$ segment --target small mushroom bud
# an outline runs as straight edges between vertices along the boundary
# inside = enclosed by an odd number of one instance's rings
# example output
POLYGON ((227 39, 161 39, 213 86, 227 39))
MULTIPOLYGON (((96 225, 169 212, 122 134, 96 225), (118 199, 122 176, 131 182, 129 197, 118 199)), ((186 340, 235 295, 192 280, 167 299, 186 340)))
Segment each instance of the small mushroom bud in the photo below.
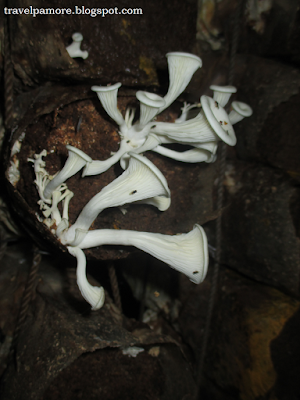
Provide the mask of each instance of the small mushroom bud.
POLYGON ((66 49, 71 58, 81 58, 85 59, 87 58, 89 54, 88 51, 83 51, 80 49, 82 40, 83 40, 83 35, 80 33, 75 33, 72 35, 72 39, 73 41, 66 49))

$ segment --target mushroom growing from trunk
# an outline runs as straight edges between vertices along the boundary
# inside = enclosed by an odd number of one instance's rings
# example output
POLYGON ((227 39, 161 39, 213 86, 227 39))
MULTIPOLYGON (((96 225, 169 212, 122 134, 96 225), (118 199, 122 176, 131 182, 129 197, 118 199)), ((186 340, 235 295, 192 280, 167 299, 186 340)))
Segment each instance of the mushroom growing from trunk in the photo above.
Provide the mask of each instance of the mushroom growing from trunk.
POLYGON ((207 238, 202 226, 196 224, 193 230, 188 233, 173 236, 154 233, 120 230, 110 230, 108 229, 89 231, 78 247, 68 247, 69 252, 77 258, 77 267, 80 272, 77 272, 78 285, 84 298, 91 304, 93 310, 100 308, 103 303, 103 295, 102 288, 96 288, 92 286, 87 282, 85 273, 86 263, 84 253, 80 250, 103 245, 116 245, 133 246, 138 248, 169 265, 172 268, 184 274, 194 283, 198 284, 202 282, 206 276, 209 260, 207 238), (99 292, 95 292, 95 289, 99 289, 99 292))

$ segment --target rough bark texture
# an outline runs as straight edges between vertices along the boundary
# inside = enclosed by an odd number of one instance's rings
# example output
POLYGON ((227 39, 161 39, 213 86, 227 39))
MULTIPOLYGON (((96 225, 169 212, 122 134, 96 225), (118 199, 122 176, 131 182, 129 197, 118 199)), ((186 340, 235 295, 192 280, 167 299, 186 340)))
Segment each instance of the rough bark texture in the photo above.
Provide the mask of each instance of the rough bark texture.
POLYGON ((254 279, 276 287, 295 296, 299 296, 300 243, 297 233, 299 229, 299 222, 297 218, 299 214, 298 208, 300 192, 295 182, 284 173, 267 167, 238 163, 234 168, 244 171, 239 182, 240 188, 231 198, 230 205, 224 210, 223 219, 222 261, 227 265, 254 279), (291 204, 295 204, 294 209, 291 204))

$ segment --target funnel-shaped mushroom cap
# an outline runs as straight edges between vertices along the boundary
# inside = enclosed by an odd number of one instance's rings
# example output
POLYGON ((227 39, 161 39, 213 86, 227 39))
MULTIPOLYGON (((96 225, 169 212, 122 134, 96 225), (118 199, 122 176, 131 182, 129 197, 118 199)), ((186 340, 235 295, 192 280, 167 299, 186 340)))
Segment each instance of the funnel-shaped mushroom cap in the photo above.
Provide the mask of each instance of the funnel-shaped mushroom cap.
POLYGON ((121 127, 125 122, 122 115, 117 106, 117 96, 118 90, 122 83, 117 83, 110 86, 91 86, 91 90, 97 93, 97 95, 103 107, 109 116, 121 127))
POLYGON ((70 254, 77 258, 77 283, 81 293, 84 299, 92 306, 92 310, 96 310, 100 309, 103 305, 105 300, 105 293, 103 287, 97 287, 93 286, 87 281, 86 274, 86 258, 84 253, 81 249, 74 247, 67 247, 70 254))
POLYGON ((155 117, 155 116, 159 111, 159 109, 165 105, 165 100, 161 97, 153 93, 151 93, 144 91, 139 91, 135 94, 140 103, 140 114, 139 125, 144 126, 155 117))
POLYGON ((88 163, 92 162, 92 159, 82 151, 72 146, 68 145, 66 147, 68 150, 68 158, 62 170, 49 182, 45 188, 43 195, 46 199, 50 198, 53 191, 69 178, 74 175, 88 163))
POLYGON ((189 83, 192 77, 196 70, 202 66, 202 60, 198 57, 192 54, 181 52, 171 52, 166 55, 168 60, 169 74, 169 88, 167 93, 164 98, 165 102, 165 106, 161 107, 160 112, 167 108, 185 89, 189 83))
POLYGON ((221 107, 225 107, 225 106, 228 102, 232 94, 237 92, 237 91, 236 87, 232 86, 225 86, 211 85, 210 88, 214 93, 213 94, 213 99, 218 102, 221 107))
POLYGON ((193 282, 198 284, 203 281, 206 275, 209 261, 207 238, 203 228, 199 225, 195 225, 193 230, 186 234, 181 234, 173 236, 165 235, 161 234, 123 230, 96 230, 88 232, 79 247, 83 249, 109 244, 114 245, 134 246, 142 250, 156 258, 164 262, 174 269, 184 274, 193 282))
MULTIPOLYGON (((130 156, 128 168, 116 179, 104 188, 88 202, 81 212, 75 223, 61 239, 64 244, 78 245, 78 241, 74 242, 76 230, 86 233, 91 225, 98 215, 103 209, 122 205, 139 201, 156 206, 159 210, 164 211, 170 206, 170 191, 166 179, 155 165, 146 158, 138 154, 130 153, 130 156)), ((80 235, 80 240, 82 239, 82 235, 80 235)))
POLYGON ((240 121, 246 117, 250 117, 253 113, 253 111, 251 107, 247 104, 242 102, 235 101, 231 103, 232 110, 229 114, 229 118, 232 125, 240 121))
POLYGON ((212 128, 220 139, 224 141, 227 145, 234 146, 236 143, 236 138, 234 130, 227 114, 223 107, 220 106, 218 102, 211 98, 207 96, 203 95, 200 99, 203 111, 206 117, 212 128))

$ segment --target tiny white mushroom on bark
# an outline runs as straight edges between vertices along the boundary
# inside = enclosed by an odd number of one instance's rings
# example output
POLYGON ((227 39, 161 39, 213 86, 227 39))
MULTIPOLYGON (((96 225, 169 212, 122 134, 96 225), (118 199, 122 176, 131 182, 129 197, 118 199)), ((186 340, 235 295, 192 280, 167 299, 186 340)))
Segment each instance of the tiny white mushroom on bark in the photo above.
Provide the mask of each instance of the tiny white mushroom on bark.
POLYGON ((253 111, 251 107, 247 104, 242 102, 236 101, 235 101, 231 103, 232 110, 229 114, 229 119, 231 123, 231 124, 235 124, 240 121, 246 117, 250 117, 253 113, 253 111))
POLYGON ((89 54, 88 51, 82 51, 80 48, 83 39, 83 35, 80 33, 75 33, 72 35, 72 39, 73 41, 66 49, 71 58, 77 58, 79 57, 85 59, 87 58, 89 54))
POLYGON ((93 222, 104 209, 118 206, 139 201, 156 206, 161 211, 165 211, 170 205, 170 191, 166 179, 157 167, 145 157, 130 152, 129 166, 121 175, 105 187, 87 203, 81 212, 76 221, 61 238, 62 243, 77 246, 87 232, 93 222))
POLYGON ((108 229, 89 231, 78 247, 85 249, 105 245, 118 245, 133 246, 138 248, 169 265, 172 268, 184 274, 193 282, 198 284, 204 280, 207 272, 209 257, 207 239, 206 235, 202 227, 196 224, 193 230, 188 233, 173 236, 155 233, 142 232, 123 230, 110 230, 108 229))
POLYGON ((67 247, 70 254, 77 258, 77 283, 81 293, 84 299, 92 306, 92 310, 96 310, 100 309, 103 305, 105 300, 105 293, 103 287, 99 287, 93 286, 88 282, 86 275, 86 258, 84 252, 80 249, 76 247, 67 247))
POLYGON ((213 92, 213 99, 218 102, 218 103, 221 107, 225 107, 225 106, 228 102, 232 94, 237 92, 237 91, 236 87, 232 86, 227 86, 211 85, 210 88, 213 92))
POLYGON ((69 178, 74 175, 88 163, 92 163, 92 159, 82 151, 72 146, 68 145, 66 147, 68 150, 68 158, 63 168, 47 185, 44 191, 43 195, 46 199, 50 198, 53 191, 69 178))

